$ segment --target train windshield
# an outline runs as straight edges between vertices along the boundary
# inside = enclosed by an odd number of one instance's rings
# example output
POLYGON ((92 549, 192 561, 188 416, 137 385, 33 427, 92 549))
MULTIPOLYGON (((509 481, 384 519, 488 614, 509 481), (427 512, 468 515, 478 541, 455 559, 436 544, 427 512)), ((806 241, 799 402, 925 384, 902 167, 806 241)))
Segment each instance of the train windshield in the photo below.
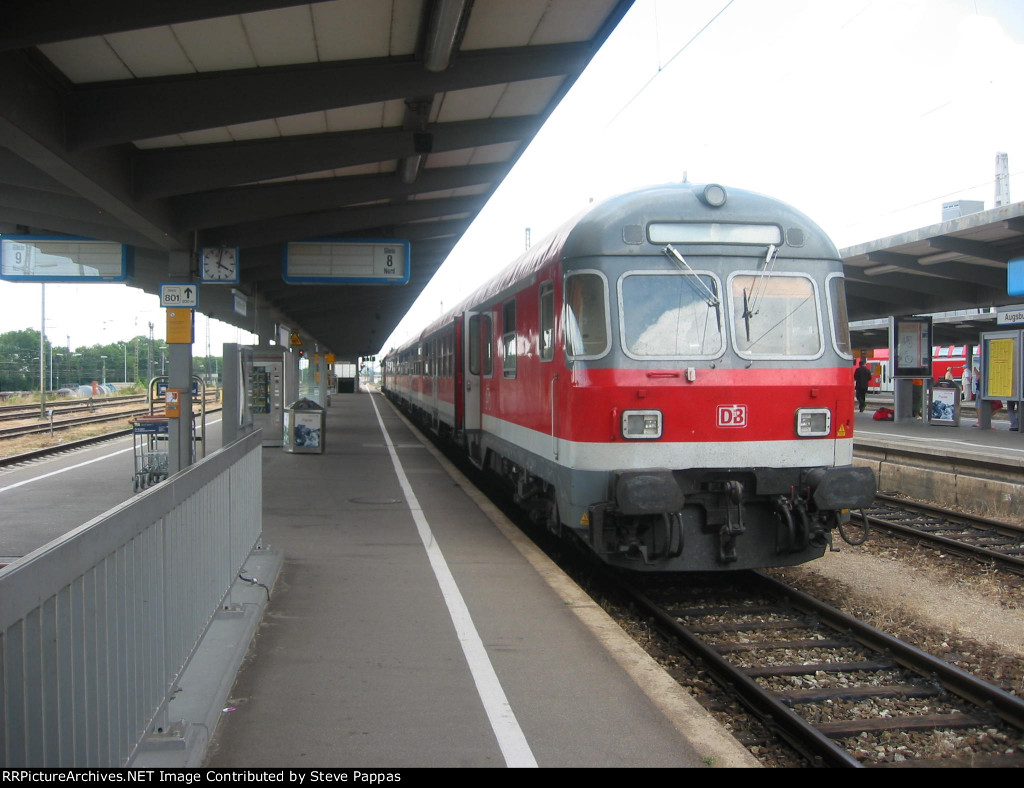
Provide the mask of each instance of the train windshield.
POLYGON ((718 281, 711 274, 698 272, 687 273, 636 272, 624 275, 619 283, 619 291, 623 346, 627 355, 636 358, 707 358, 720 356, 724 346, 718 281))
POLYGON ((732 325, 736 351, 740 356, 750 358, 815 358, 823 352, 820 315, 815 287, 811 279, 801 275, 753 273, 734 275, 730 281, 730 293, 732 325))

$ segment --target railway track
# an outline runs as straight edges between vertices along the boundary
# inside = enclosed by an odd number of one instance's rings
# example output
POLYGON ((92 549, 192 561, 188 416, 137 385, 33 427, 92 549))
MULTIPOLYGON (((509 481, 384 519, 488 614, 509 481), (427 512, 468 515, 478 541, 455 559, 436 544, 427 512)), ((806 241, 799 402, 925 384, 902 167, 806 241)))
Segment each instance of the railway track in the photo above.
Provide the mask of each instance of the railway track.
MULTIPOLYGON (((38 406, 27 411, 25 406, 7 406, 0 410, 0 421, 19 421, 19 424, 0 428, 0 440, 28 435, 48 433, 80 426, 120 420, 150 413, 146 395, 129 395, 129 396, 105 398, 101 401, 96 401, 90 406, 87 400, 66 403, 66 407, 54 408, 52 421, 43 421, 38 418, 38 406), (84 411, 90 411, 91 415, 66 417, 64 415, 84 411)), ((216 398, 207 397, 207 412, 212 411, 211 405, 216 406, 216 398)))
POLYGON ((884 528, 902 537, 999 566, 1019 574, 1024 574, 1024 527, 980 517, 971 516, 930 505, 915 502, 911 503, 896 497, 881 494, 876 497, 875 505, 861 513, 871 528, 884 528))
POLYGON ((893 766, 1024 766, 1024 701, 780 582, 759 573, 737 573, 667 586, 659 582, 643 590, 621 586, 630 604, 734 696, 765 727, 783 738, 813 765, 829 767, 893 766))
POLYGON ((0 439, 17 437, 27 435, 54 432, 74 427, 98 423, 123 420, 135 415, 145 414, 149 412, 148 407, 144 407, 104 414, 73 418, 67 418, 51 422, 40 422, 33 424, 23 424, 16 426, 0 428, 0 439))
MULTIPOLYGON (((14 466, 30 461, 41 459, 110 440, 120 437, 132 435, 132 428, 113 430, 97 435, 67 442, 52 446, 38 448, 4 457, 0 456, 0 468, 14 466)), ((125 419, 130 414, 120 413, 114 416, 100 418, 96 421, 125 419)), ((208 406, 206 411, 208 415, 220 411, 222 406, 218 403, 212 407, 208 406)), ((39 430, 49 431, 49 424, 39 430)), ((148 408, 139 412, 148 414, 148 408)), ((55 430, 59 429, 59 425, 55 423, 55 430)))
MULTIPOLYGON (((87 411, 92 412, 102 408, 118 407, 135 402, 142 403, 146 402, 146 394, 109 396, 85 399, 59 399, 49 400, 44 404, 47 411, 53 411, 55 417, 66 414, 87 411)), ((40 417, 40 404, 20 404, 18 405, 0 405, 0 422, 7 421, 26 420, 40 417)))

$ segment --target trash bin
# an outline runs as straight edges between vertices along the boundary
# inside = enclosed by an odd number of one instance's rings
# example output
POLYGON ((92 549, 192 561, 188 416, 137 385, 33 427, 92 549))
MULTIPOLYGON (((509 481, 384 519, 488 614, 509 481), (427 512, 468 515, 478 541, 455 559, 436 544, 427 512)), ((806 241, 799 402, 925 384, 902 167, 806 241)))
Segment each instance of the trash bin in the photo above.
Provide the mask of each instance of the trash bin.
POLYGON ((284 409, 283 434, 283 450, 290 453, 323 453, 324 448, 325 420, 324 408, 310 399, 302 398, 292 403, 284 409))

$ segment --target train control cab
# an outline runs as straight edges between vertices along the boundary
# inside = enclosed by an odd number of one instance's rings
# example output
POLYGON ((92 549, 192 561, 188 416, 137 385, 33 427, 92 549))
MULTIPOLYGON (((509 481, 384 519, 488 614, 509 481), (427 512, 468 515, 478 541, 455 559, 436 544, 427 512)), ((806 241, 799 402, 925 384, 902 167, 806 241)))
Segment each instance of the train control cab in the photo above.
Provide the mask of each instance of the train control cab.
POLYGON ((869 505, 876 487, 871 470, 852 466, 852 364, 841 263, 835 246, 806 216, 771 198, 714 185, 675 184, 631 193, 592 207, 538 244, 466 300, 384 360, 384 391, 430 430, 452 442, 477 465, 505 481, 517 501, 554 531, 575 536, 609 564, 644 571, 700 571, 793 565, 821 556, 850 510, 869 505))

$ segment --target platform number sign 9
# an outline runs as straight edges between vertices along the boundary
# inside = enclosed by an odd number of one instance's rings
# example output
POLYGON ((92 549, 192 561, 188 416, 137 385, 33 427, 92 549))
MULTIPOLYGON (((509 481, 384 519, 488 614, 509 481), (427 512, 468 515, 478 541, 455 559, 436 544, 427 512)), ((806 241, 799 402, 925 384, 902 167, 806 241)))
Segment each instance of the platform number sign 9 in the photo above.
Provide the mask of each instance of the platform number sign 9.
POLYGON ((0 279, 15 281, 56 282, 125 282, 130 255, 128 247, 119 243, 74 237, 25 236, 9 235, 0 239, 0 279))

